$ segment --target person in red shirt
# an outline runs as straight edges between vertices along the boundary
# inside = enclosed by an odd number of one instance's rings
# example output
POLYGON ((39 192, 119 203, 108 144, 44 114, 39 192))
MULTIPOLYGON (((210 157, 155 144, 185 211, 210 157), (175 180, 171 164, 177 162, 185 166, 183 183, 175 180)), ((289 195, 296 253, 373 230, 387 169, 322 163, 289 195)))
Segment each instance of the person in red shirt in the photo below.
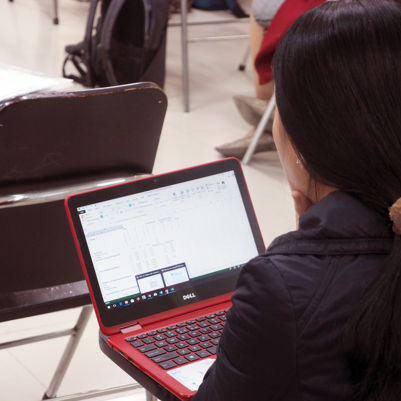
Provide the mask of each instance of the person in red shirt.
MULTIPOLYGON (((274 16, 264 35, 260 48, 255 58, 254 65, 256 73, 255 86, 256 98, 241 96, 235 97, 234 99, 241 114, 251 125, 256 126, 263 113, 268 101, 274 92, 274 87, 272 67, 272 62, 275 51, 280 40, 295 21, 300 15, 324 2, 326 0, 285 0, 274 16)), ((242 158, 251 141, 256 128, 253 128, 246 136, 235 141, 221 145, 216 147, 216 150, 225 156, 233 156, 242 158)), ((258 152, 275 149, 270 128, 261 138, 255 151, 258 152)), ((250 33, 252 50, 252 39, 257 34, 257 30, 252 22, 252 15, 251 18, 251 28, 250 33)))

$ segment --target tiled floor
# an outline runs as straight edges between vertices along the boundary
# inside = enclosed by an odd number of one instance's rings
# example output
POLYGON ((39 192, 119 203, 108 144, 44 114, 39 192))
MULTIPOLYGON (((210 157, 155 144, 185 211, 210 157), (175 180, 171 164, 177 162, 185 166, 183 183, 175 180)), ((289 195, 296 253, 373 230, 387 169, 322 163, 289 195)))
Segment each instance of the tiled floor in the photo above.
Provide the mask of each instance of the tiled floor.
MULTIPOLYGON (((155 166, 155 172, 161 172, 218 159, 220 155, 214 150, 214 146, 242 136, 249 128, 236 111, 231 97, 235 94, 252 94, 252 82, 249 70, 240 73, 237 68, 248 44, 243 40, 194 43, 190 45, 190 63, 191 113, 183 113, 181 90, 180 33, 179 27, 170 27, 168 33, 167 68, 166 90, 169 104, 155 166)), ((82 39, 88 5, 74 0, 60 0, 60 26, 52 25, 52 0, 16 0, 12 3, 0 0, 0 61, 56 76, 60 74, 65 45, 82 39)), ((0 351, 0 400, 5 401, 40 400, 67 339, 56 339, 48 341, 0 351)), ((274 152, 266 152, 255 156, 244 170, 266 245, 276 236, 294 228, 294 218, 290 196, 277 156, 274 152)), ((97 322, 92 317, 60 390, 60 395, 132 383, 132 379, 101 354, 97 344, 97 322)), ((48 327, 64 329, 72 325, 78 314, 78 309, 0 324, 0 342, 42 332, 48 327)), ((213 33, 247 33, 247 23, 192 27, 189 34, 197 36, 213 33)), ((126 396, 121 395, 113 397, 133 400, 145 400, 145 393, 141 390, 126 396)), ((192 13, 191 18, 212 18, 215 14, 198 12, 192 13)))

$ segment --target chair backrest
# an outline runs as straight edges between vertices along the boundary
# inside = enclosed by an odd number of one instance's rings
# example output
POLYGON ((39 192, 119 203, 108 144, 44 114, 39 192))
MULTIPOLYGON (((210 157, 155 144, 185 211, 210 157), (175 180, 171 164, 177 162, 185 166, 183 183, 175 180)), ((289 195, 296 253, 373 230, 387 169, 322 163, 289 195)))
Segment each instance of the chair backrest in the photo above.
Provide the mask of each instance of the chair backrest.
POLYGON ((153 166, 166 106, 166 97, 160 88, 153 84, 145 83, 85 91, 26 96, 0 106, 0 187, 26 183, 82 177, 83 175, 96 177, 99 173, 106 174, 123 171, 136 172, 151 172, 153 166))
MULTIPOLYGON (((25 96, 0 105, 0 260, 0 322, 2 309, 18 308, 22 300, 31 311, 33 306, 26 304, 31 290, 51 306, 62 294, 68 297, 71 283, 79 283, 79 291, 82 295, 83 276, 64 212, 63 199, 68 193, 75 192, 118 179, 152 171, 167 104, 166 96, 160 88, 151 83, 141 83, 86 91, 25 96)), ((53 305, 53 311, 59 307, 53 305)))

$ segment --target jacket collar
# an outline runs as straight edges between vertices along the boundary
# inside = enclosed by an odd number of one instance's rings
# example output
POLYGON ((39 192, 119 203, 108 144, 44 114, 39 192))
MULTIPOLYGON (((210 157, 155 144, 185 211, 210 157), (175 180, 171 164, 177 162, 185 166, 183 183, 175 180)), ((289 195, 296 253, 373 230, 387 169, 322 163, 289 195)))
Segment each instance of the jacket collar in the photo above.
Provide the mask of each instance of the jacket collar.
POLYGON ((390 251, 393 240, 393 235, 390 221, 365 205, 355 197, 343 191, 335 191, 328 195, 304 213, 300 219, 299 229, 276 238, 267 250, 267 254, 288 254, 292 253, 303 254, 349 254, 372 253, 386 253, 390 251))

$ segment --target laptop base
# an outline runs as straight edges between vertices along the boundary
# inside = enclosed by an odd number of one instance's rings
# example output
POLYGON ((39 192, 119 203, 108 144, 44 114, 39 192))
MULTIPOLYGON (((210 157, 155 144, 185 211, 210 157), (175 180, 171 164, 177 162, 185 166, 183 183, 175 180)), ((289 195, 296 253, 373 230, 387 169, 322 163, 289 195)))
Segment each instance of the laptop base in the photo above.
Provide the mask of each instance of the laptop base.
POLYGON ((110 347, 107 342, 107 337, 105 336, 99 331, 99 345, 102 352, 129 375, 138 383, 154 396, 161 401, 180 401, 180 399, 175 396, 165 388, 158 383, 149 376, 147 375, 141 370, 131 363, 117 352, 110 347))

